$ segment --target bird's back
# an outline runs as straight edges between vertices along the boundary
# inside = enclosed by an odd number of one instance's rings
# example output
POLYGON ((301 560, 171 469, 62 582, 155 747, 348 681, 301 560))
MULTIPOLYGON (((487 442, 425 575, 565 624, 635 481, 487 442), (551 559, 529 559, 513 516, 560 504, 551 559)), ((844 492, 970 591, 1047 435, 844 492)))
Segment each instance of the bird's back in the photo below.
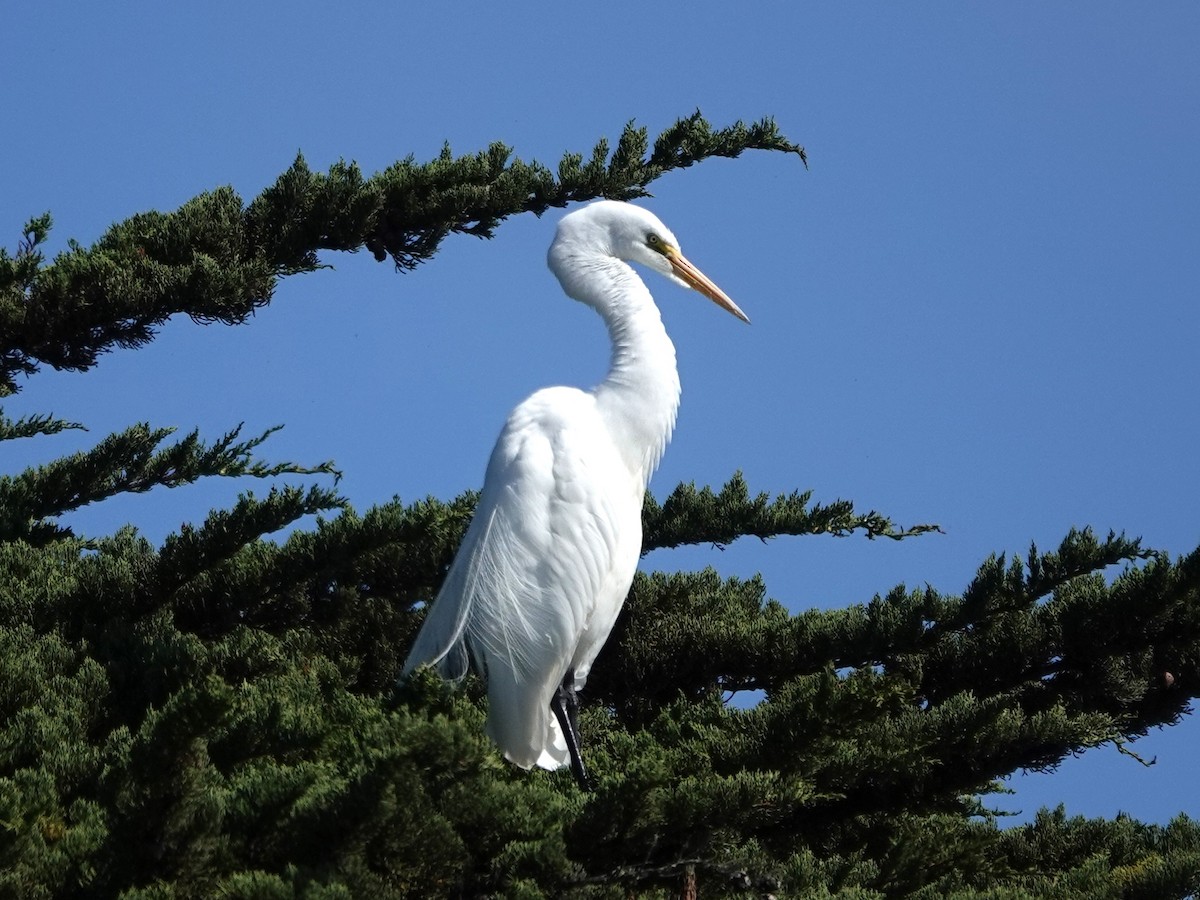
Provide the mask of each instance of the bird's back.
POLYGON ((512 411, 493 451, 475 516, 405 666, 406 672, 424 663, 436 663, 446 677, 465 675, 468 652, 487 681, 489 696, 488 732, 511 760, 525 768, 537 763, 552 769, 566 761, 566 748, 550 711, 550 699, 568 671, 574 670, 579 687, 612 628, 631 583, 640 553, 644 477, 629 470, 598 410, 594 395, 570 387, 540 390, 512 411))

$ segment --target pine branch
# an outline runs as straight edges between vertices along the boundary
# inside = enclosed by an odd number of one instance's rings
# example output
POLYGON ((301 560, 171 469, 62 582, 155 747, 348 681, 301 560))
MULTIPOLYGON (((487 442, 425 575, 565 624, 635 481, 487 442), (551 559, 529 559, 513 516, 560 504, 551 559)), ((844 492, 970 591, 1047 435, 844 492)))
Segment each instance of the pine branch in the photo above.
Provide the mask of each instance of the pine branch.
POLYGON ((265 499, 257 499, 251 494, 242 494, 233 510, 213 510, 199 529, 185 525, 179 533, 168 536, 161 549, 158 559, 159 584, 165 593, 170 593, 189 581, 202 575, 207 579, 215 576, 219 566, 252 542, 264 536, 278 531, 302 517, 345 506, 345 500, 328 490, 314 486, 306 490, 290 486, 279 489, 273 488, 265 499))
POLYGON ((38 248, 50 230, 49 215, 31 221, 15 258, 0 250, 0 397, 18 391, 16 376, 34 374, 40 366, 86 371, 109 349, 144 345, 170 316, 183 313, 203 322, 239 323, 270 301, 279 277, 318 269, 320 251, 369 249, 379 261, 391 257, 398 270, 409 270, 432 257, 445 237, 456 232, 488 238, 505 218, 602 196, 623 199, 645 196, 647 184, 666 173, 710 157, 734 157, 751 148, 794 153, 805 159, 803 148, 786 140, 770 119, 715 130, 697 113, 664 131, 647 159, 647 130, 628 125, 610 158, 607 142, 601 139, 585 166, 580 154, 566 154, 554 174, 542 164, 513 158, 511 149, 499 142, 478 153, 455 157, 448 148, 427 164, 409 157, 366 179, 354 163, 337 162, 325 174, 311 171, 301 156, 276 182, 248 205, 228 186, 198 196, 171 213, 143 213, 115 225, 89 249, 74 243, 45 267, 38 248))
POLYGON ((751 498, 742 474, 736 472, 717 495, 708 486, 698 491, 693 483, 680 484, 661 507, 648 493, 643 512, 643 552, 688 544, 711 543, 721 547, 743 536, 754 536, 763 540, 784 535, 828 534, 842 538, 860 530, 869 538, 884 537, 896 540, 942 530, 936 525, 926 523, 902 528, 875 511, 859 515, 849 501, 836 501, 830 505, 810 504, 812 491, 777 496, 773 501, 765 492, 751 498))
MULTIPOLYGON (((0 247, 0 335, 23 319, 26 298, 37 278, 44 256, 39 248, 47 238, 53 222, 50 214, 46 213, 27 222, 15 256, 10 256, 5 248, 0 247)), ((37 364, 18 346, 4 339, 0 344, 0 397, 12 393, 14 389, 8 387, 15 374, 31 374, 37 370, 37 364)))
POLYGON ((81 424, 60 419, 50 415, 40 415, 36 414, 14 420, 0 414, 0 441, 16 439, 40 435, 52 435, 69 429, 88 430, 81 424))
POLYGON ((1157 756, 1147 760, 1137 753, 1129 749, 1124 741, 1116 740, 1113 743, 1118 752, 1123 755, 1130 757, 1143 767, 1150 768, 1157 764, 1157 756))
POLYGON ((1093 530, 1073 528, 1062 541, 1057 551, 1040 555, 1035 544, 1031 546, 1024 565, 1016 558, 1008 565, 1004 555, 994 555, 981 566, 975 579, 963 594, 962 615, 958 620, 945 622, 944 626, 958 628, 971 621, 981 619, 1004 610, 1026 608, 1074 579, 1086 574, 1102 571, 1115 564, 1154 557, 1154 552, 1143 550, 1138 539, 1130 539, 1111 531, 1103 542, 1098 541, 1093 530))
POLYGON ((270 465, 254 458, 252 452, 279 428, 272 428, 257 437, 238 442, 240 425, 209 446, 200 439, 198 430, 164 449, 157 448, 174 429, 153 429, 141 423, 104 439, 91 450, 71 455, 14 476, 0 476, 0 540, 26 539, 36 544, 71 535, 71 530, 52 523, 54 517, 121 493, 144 492, 158 486, 177 487, 208 476, 269 478, 284 474, 340 474, 329 462, 309 468, 288 462, 270 465))

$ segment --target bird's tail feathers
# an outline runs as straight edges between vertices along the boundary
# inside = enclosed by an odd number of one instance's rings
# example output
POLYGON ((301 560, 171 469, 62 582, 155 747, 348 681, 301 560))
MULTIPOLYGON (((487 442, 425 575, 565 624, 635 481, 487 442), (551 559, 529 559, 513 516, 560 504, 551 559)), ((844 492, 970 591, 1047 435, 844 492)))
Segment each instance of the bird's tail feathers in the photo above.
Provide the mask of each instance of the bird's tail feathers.
POLYGON ((550 709, 549 698, 534 696, 509 680, 496 679, 489 682, 489 713, 486 729, 488 735, 502 750, 507 759, 525 770, 537 766, 551 771, 570 764, 570 759, 566 741, 550 709))
MULTIPOLYGON (((456 557, 436 598, 428 611, 427 616, 411 648, 402 671, 403 677, 421 665, 435 665, 443 677, 456 681, 466 675, 469 659, 465 640, 479 577, 479 561, 473 553, 468 558, 456 557)), ((471 530, 483 528, 482 542, 484 546, 494 520, 494 512, 483 521, 473 519, 464 543, 469 539, 471 530)))

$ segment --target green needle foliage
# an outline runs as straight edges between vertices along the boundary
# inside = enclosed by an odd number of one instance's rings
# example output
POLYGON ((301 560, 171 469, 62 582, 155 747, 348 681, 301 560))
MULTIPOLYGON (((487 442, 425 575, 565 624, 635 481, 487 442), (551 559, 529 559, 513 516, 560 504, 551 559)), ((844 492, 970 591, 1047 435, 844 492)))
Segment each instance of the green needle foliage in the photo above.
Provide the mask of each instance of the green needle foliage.
MULTIPOLYGON (((129 527, 108 536, 78 536, 61 519, 74 509, 124 493, 177 486, 204 478, 334 476, 334 468, 259 460, 263 436, 169 441, 169 430, 140 425, 99 441, 92 450, 0 478, 0 896, 26 898, 669 897, 696 890, 703 896, 1165 898, 1200 892, 1200 826, 1182 815, 1166 825, 1041 813, 1032 824, 1002 831, 985 801, 1009 772, 1052 769, 1067 756, 1177 722, 1200 686, 1200 550, 1174 561, 1120 535, 1072 531, 1055 551, 987 559, 962 593, 899 587, 846 609, 789 613, 757 579, 723 579, 712 571, 640 574, 585 692, 581 727, 598 790, 582 795, 569 772, 524 772, 505 762, 482 733, 487 697, 476 679, 456 692, 426 671, 396 684, 405 653, 470 521, 476 494, 354 511, 327 486, 278 485, 171 535, 157 548, 129 527)), ((91 249, 74 246, 47 265, 37 253, 50 219, 36 219, 14 256, 0 255, 0 351, 8 391, 42 364, 86 369, 107 349, 144 343, 171 313, 234 323, 268 300, 277 278, 317 266, 317 250, 369 248, 406 269, 428 258, 452 231, 487 235, 507 216, 597 195, 635 197, 662 171, 755 147, 798 151, 767 123, 716 130, 692 116, 649 145, 644 133, 629 127, 612 153, 603 142, 589 160, 569 155, 554 175, 501 149, 419 165, 408 159, 367 180, 348 164, 317 176, 299 163, 247 207, 228 189, 117 225, 91 249)), ((901 527, 843 501, 820 505, 808 493, 754 496, 738 474, 717 492, 686 485, 644 507, 645 549, 810 535, 910 538, 934 526, 901 527)), ((0 419, 0 442, 80 427, 49 416, 0 419)))

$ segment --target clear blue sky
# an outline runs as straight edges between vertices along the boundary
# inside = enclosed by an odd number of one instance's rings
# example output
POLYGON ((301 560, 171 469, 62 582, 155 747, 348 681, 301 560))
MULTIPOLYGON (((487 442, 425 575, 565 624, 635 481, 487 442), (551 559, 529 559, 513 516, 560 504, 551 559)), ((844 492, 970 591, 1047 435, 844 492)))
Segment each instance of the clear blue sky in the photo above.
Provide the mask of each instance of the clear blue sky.
MULTIPOLYGON (((771 594, 795 610, 863 602, 901 582, 959 592, 989 552, 1053 548, 1072 525, 1122 530, 1177 555, 1200 545, 1197 390, 1200 379, 1200 5, 996 4, 689 4, 477 4, 9 4, 0 33, 0 80, 5 86, 0 238, 12 250, 27 217, 51 209, 57 222, 52 247, 95 240, 111 222, 148 209, 167 209, 223 183, 252 198, 303 152, 315 168, 346 157, 371 172, 411 153, 427 159, 447 140, 462 153, 499 139, 544 163, 618 133, 630 117, 656 131, 698 107, 716 124, 770 115, 810 152, 811 170, 780 154, 712 161, 660 180, 648 205, 679 235, 685 251, 752 316, 750 328, 667 282, 651 283, 678 348, 685 396, 675 439, 651 488, 661 496, 682 479, 719 485, 740 467, 755 490, 813 489, 823 502, 843 496, 904 522, 939 521, 947 534, 900 543, 810 538, 653 554, 646 565, 671 569, 712 564, 725 574, 765 573, 771 594)), ((452 238, 434 262, 403 277, 365 255, 329 257, 335 269, 284 281, 272 306, 238 329, 173 322, 149 348, 110 354, 90 374, 39 373, 6 408, 8 415, 51 411, 92 429, 5 448, 4 471, 50 459, 139 420, 217 435, 244 419, 250 432, 284 423, 263 454, 309 462, 333 458, 346 474, 341 487, 359 509, 393 497, 451 496, 476 485, 506 410, 547 383, 594 384, 608 359, 603 330, 591 312, 563 298, 543 262, 555 216, 511 220, 492 242, 452 238)), ((1016 776, 1004 807, 1025 812, 1064 801, 1070 812, 1164 821, 1181 809, 1200 816, 1199 721, 1191 718, 1134 746, 1159 764, 1146 770, 1108 746, 1067 761, 1054 775, 1016 776)), ((73 522, 92 534, 132 521, 154 540, 252 485, 223 483, 149 495, 88 510, 73 522)))

